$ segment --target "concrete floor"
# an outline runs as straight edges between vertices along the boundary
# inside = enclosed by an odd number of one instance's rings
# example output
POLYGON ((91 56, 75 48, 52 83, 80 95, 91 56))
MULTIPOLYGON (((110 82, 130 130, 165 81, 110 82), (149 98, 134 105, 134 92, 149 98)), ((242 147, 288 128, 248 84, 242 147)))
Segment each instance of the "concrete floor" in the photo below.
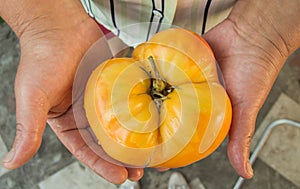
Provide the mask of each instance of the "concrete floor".
MULTIPOLYGON (((9 171, 0 166, 0 189, 41 189, 56 188, 58 189, 71 188, 91 189, 96 188, 117 188, 117 186, 111 184, 96 176, 88 169, 80 164, 65 148, 56 137, 48 126, 45 131, 41 148, 31 161, 22 167, 16 170, 9 171)), ((20 54, 20 50, 18 40, 14 34, 7 25, 4 23, 0 25, 0 159, 4 156, 9 148, 12 146, 15 132, 15 111, 14 86, 14 80, 20 54)), ((226 140, 218 149, 217 151, 207 158, 199 162, 186 167, 161 173, 151 169, 146 169, 145 174, 141 181, 142 189, 163 189, 167 187, 168 178, 172 172, 177 171, 182 172, 189 182, 192 182, 199 178, 207 189, 231 189, 238 177, 229 163, 226 153, 226 140)), ((289 111, 292 107, 298 107, 300 103, 300 49, 289 58, 289 60, 282 70, 271 92, 259 114, 257 121, 257 132, 261 125, 266 125, 267 122, 280 118, 284 115, 288 116, 293 114, 296 120, 300 121, 300 110, 296 108, 290 114, 289 111), (279 108, 285 108, 284 114, 277 109, 279 108), (292 103, 286 103, 287 100, 292 103)), ((300 175, 285 174, 289 171, 289 166, 293 167, 293 164, 286 163, 288 160, 283 163, 267 157, 269 152, 276 148, 271 143, 263 156, 259 157, 255 163, 254 168, 255 175, 253 179, 249 180, 244 183, 243 188, 254 189, 300 189, 300 185, 295 181, 300 175), (280 169, 283 165, 285 172, 280 169)), ((297 161, 293 161, 299 167, 300 151, 295 144, 295 148, 291 149, 297 161)), ((289 135, 284 139, 293 143, 292 139, 289 135)), ((295 133, 300 133, 295 129, 295 133)))

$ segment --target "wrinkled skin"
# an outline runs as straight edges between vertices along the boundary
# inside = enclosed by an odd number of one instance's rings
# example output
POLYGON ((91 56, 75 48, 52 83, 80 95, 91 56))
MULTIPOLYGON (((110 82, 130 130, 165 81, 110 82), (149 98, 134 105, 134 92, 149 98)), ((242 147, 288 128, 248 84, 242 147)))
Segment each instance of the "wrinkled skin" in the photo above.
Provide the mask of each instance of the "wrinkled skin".
POLYGON ((227 151, 230 162, 240 176, 250 179, 253 175, 253 171, 249 162, 250 146, 251 141, 254 131, 257 114, 264 102, 273 84, 288 56, 296 49, 300 46, 300 37, 299 33, 300 23, 293 15, 298 13, 295 7, 300 7, 300 1, 291 1, 286 4, 282 2, 272 2, 272 6, 268 6, 269 1, 238 1, 227 19, 205 34, 204 37, 208 42, 214 51, 217 60, 221 68, 225 80, 226 88, 232 102, 233 114, 233 118, 229 136, 228 150, 227 151))
MULTIPOLYGON (((87 165, 97 173, 109 181, 115 183, 122 183, 128 178, 132 180, 139 180, 143 175, 143 169, 131 169, 111 164, 97 156, 87 145, 81 137, 75 124, 72 112, 71 99, 72 84, 76 69, 84 53, 102 34, 93 20, 87 16, 79 2, 67 0, 38 3, 33 0, 25 0, 21 2, 0 0, 0 4, 6 9, 0 9, 0 14, 8 23, 20 38, 21 52, 21 57, 15 83, 17 130, 15 141, 12 149, 3 161, 3 166, 10 169, 15 169, 26 163, 37 151, 41 143, 43 132, 47 121, 63 144, 83 163, 87 165), (9 12, 13 12, 21 5, 18 16, 11 16, 9 12), (12 6, 15 2, 19 6, 12 6)), ((257 114, 265 99, 285 60, 300 44, 299 34, 296 30, 300 27, 299 20, 299 1, 295 0, 282 3, 271 3, 267 1, 243 1, 239 0, 235 6, 229 18, 204 35, 214 51, 223 73, 227 89, 233 105, 233 120, 229 136, 228 155, 231 162, 238 174, 246 178, 251 178, 253 174, 249 161, 249 148, 257 114), (269 7, 262 11, 262 7, 269 7)))
POLYGON ((37 151, 41 143, 43 132, 47 121, 57 136, 75 157, 95 171, 97 173, 113 183, 122 183, 125 179, 138 180, 143 174, 143 169, 127 169, 123 167, 117 166, 105 161, 96 155, 87 145, 81 137, 76 127, 72 112, 72 85, 76 69, 82 57, 86 51, 102 34, 97 25, 83 10, 80 3, 75 4, 71 4, 67 1, 67 5, 59 2, 52 5, 57 10, 64 6, 72 6, 73 11, 61 11, 57 16, 50 13, 38 18, 25 26, 26 27, 22 33, 16 33, 20 39, 21 53, 20 64, 17 73, 15 84, 17 127, 17 131, 14 145, 8 158, 3 160, 3 166, 10 169, 15 169, 27 162, 37 151))

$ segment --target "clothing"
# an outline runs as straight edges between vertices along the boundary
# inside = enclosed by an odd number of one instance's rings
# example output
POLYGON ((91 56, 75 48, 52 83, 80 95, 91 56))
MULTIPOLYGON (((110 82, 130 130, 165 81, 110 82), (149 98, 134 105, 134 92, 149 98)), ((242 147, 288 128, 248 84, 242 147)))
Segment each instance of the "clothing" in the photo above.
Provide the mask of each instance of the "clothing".
POLYGON ((158 31, 171 27, 180 27, 191 30, 199 34, 202 34, 223 20, 227 17, 235 1, 233 0, 80 0, 88 14, 92 17, 99 23, 119 37, 127 44, 133 46, 145 41, 158 31))

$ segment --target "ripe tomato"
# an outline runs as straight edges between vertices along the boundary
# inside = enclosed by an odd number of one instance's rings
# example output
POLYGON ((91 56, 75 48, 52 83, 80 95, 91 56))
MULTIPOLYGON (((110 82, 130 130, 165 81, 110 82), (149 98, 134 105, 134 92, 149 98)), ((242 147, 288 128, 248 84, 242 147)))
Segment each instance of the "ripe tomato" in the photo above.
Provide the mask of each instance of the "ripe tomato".
POLYGON ((204 158, 210 154, 222 143, 228 132, 231 121, 231 104, 225 90, 219 81, 214 56, 208 44, 198 35, 183 29, 169 29, 158 33, 148 41, 136 47, 131 58, 113 58, 101 64, 95 69, 90 77, 86 88, 84 102, 87 117, 91 127, 104 151, 113 158, 128 165, 173 168, 187 165, 204 158))

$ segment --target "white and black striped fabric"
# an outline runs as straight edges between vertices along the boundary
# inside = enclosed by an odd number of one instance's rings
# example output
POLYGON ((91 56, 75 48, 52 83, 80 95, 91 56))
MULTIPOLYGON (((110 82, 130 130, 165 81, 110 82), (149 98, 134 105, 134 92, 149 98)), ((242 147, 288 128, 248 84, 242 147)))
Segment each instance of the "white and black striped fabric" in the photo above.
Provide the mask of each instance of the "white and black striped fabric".
POLYGON ((223 20, 227 17, 235 1, 233 0, 81 0, 82 4, 89 15, 102 25, 119 37, 126 43, 133 46, 147 40, 150 37, 157 32, 172 26, 177 26, 192 30, 197 33, 202 34, 223 20))

